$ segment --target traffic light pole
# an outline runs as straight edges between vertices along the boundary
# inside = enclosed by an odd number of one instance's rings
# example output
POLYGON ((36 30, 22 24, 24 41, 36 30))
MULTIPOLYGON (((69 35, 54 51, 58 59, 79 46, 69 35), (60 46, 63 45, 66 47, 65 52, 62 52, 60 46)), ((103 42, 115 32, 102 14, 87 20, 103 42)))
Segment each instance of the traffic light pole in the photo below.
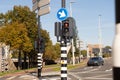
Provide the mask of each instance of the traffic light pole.
MULTIPOLYGON (((40 50, 40 46, 42 45, 38 45, 38 52, 37 57, 38 69, 38 78, 41 79, 41 75, 42 67, 42 54, 40 50)), ((40 20, 40 16, 38 14, 38 39, 40 43, 41 38, 40 31, 41 25, 40 20)), ((38 10, 39 10, 39 9, 38 8, 38 10)))
POLYGON ((61 80, 67 80, 67 42, 65 38, 62 38, 61 43, 61 80))
MULTIPOLYGON (((61 80, 67 80, 67 39, 64 35, 64 38, 62 35, 61 40, 61 80)), ((61 7, 64 8, 65 8, 65 4, 66 0, 62 0, 61 3, 61 7)), ((63 24, 63 20, 62 23, 63 24)), ((63 26, 64 25, 62 25, 62 26, 63 26)))
POLYGON ((62 0, 61 7, 64 8, 67 6, 64 4, 66 4, 66 0, 62 0))

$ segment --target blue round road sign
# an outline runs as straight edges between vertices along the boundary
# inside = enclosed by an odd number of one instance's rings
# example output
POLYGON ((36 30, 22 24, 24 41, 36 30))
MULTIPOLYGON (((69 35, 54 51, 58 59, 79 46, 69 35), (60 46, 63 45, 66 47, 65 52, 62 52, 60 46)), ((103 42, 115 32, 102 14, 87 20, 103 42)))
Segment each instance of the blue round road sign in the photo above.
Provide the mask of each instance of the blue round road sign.
POLYGON ((68 17, 68 13, 66 9, 64 8, 62 8, 58 10, 57 14, 57 18, 62 21, 63 20, 64 20, 68 17))

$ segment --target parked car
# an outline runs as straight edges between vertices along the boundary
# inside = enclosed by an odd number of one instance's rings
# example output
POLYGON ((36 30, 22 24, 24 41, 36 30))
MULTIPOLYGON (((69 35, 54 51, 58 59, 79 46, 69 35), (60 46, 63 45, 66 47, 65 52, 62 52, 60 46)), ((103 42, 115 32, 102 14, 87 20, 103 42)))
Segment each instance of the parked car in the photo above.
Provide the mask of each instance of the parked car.
POLYGON ((87 65, 88 66, 97 66, 104 65, 104 59, 101 57, 92 57, 88 60, 87 65))

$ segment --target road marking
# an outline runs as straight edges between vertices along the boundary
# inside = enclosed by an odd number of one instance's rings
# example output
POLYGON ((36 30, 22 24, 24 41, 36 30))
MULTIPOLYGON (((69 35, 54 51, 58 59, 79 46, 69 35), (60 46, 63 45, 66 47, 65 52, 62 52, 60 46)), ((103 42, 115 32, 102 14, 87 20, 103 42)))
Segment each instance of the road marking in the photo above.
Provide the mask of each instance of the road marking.
POLYGON ((13 76, 11 77, 6 79, 6 80, 10 80, 15 78, 17 76, 13 76))
POLYGON ((79 72, 78 72, 74 74, 82 73, 86 73, 98 70, 99 69, 91 69, 91 70, 79 72))
POLYGON ((92 66, 90 67, 85 67, 84 70, 94 68, 92 66))
POLYGON ((107 72, 108 71, 112 71, 112 68, 108 70, 104 70, 107 72))
POLYGON ((101 79, 108 80, 112 80, 112 78, 102 78, 106 76, 113 75, 111 74, 103 74, 105 75, 101 75, 89 77, 85 77, 84 79, 93 79, 91 80, 96 79, 100 79, 103 80, 101 79))
POLYGON ((37 77, 30 75, 23 75, 18 78, 27 79, 38 80, 37 77))
POLYGON ((111 78, 98 78, 86 77, 87 78, 82 78, 84 79, 95 80, 93 79, 97 80, 95 79, 102 80, 114 80, 111 78))
POLYGON ((68 74, 69 74, 78 79, 79 80, 81 80, 81 77, 78 76, 73 73, 69 72, 68 74))

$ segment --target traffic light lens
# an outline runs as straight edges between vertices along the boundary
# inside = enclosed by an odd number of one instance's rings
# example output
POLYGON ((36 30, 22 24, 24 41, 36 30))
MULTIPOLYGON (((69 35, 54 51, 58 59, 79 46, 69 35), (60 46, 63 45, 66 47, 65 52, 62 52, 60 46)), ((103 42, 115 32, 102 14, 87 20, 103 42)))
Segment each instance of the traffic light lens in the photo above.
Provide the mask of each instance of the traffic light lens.
POLYGON ((64 23, 64 27, 67 28, 69 27, 69 24, 68 23, 64 23))

